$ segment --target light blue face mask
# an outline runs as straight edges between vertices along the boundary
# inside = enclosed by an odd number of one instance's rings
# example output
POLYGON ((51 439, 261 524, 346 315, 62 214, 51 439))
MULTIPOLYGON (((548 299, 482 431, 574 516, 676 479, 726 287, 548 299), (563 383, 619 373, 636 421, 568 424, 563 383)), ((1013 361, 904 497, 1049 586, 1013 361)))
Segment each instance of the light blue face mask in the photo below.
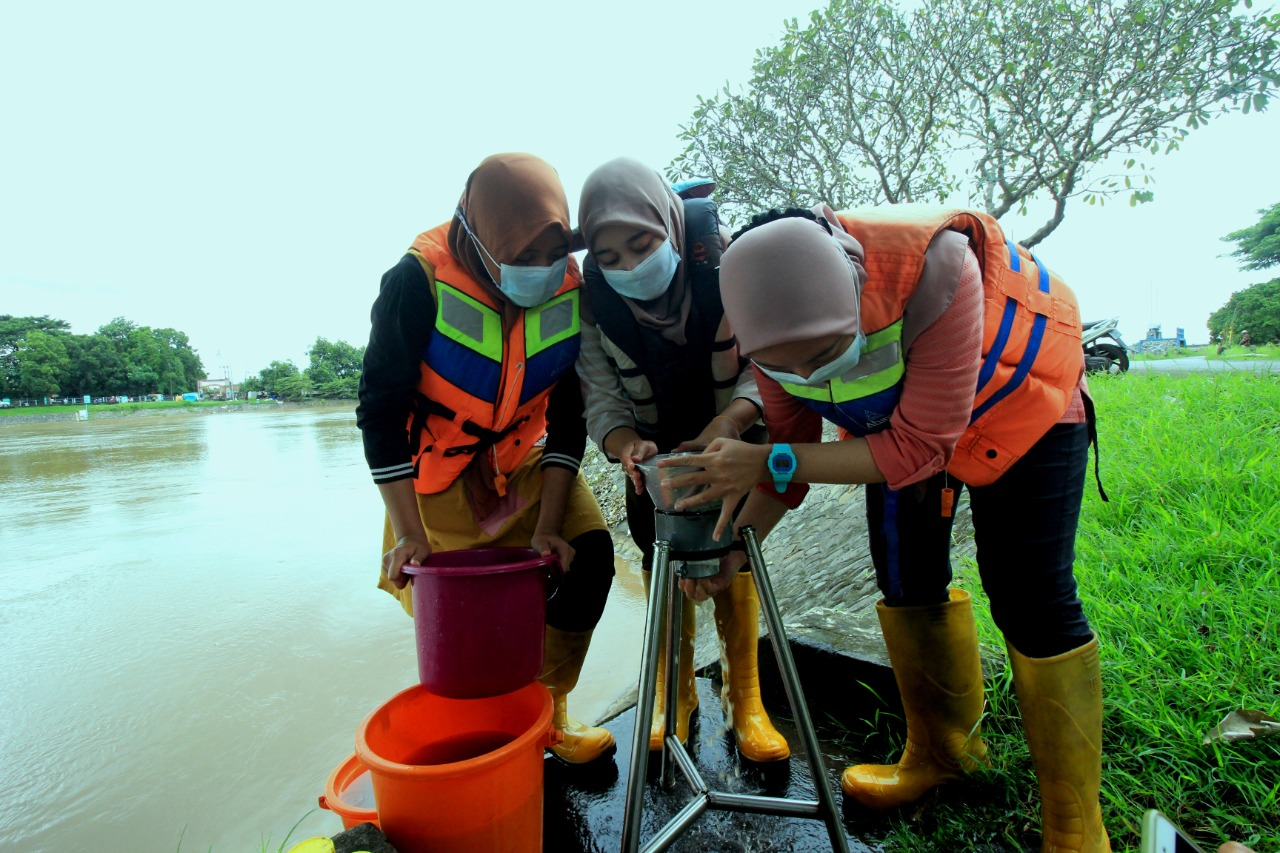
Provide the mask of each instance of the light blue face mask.
POLYGON ((561 287, 566 276, 569 262, 568 255, 547 267, 519 266, 499 263, 480 242, 467 222, 463 212, 460 207, 455 213, 474 245, 495 266, 499 268, 500 279, 496 284, 503 294, 518 306, 526 308, 537 306, 549 300, 561 287))
POLYGON ((630 270, 616 269, 602 269, 606 281, 612 289, 620 295, 634 300, 645 301, 656 299, 666 292, 671 283, 681 259, 670 240, 664 240, 663 245, 630 270))
POLYGON ((828 383, 833 379, 843 376, 857 366, 866 344, 865 334, 859 332, 846 350, 840 355, 818 368, 807 378, 795 374, 768 369, 756 363, 756 365, 761 371, 779 383, 800 385, 808 387, 819 387, 828 383))

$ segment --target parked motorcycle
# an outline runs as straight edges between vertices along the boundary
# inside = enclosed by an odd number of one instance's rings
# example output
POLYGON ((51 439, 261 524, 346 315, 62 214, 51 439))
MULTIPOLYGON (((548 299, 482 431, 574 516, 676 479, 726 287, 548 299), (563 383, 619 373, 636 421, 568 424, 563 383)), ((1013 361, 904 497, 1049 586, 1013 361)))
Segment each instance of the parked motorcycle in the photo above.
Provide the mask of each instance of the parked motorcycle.
POLYGON ((1129 368, 1129 359, 1128 354, 1131 349, 1123 340, 1117 330, 1119 318, 1114 317, 1103 320, 1082 323, 1082 341, 1087 371, 1115 374, 1126 372, 1129 368))

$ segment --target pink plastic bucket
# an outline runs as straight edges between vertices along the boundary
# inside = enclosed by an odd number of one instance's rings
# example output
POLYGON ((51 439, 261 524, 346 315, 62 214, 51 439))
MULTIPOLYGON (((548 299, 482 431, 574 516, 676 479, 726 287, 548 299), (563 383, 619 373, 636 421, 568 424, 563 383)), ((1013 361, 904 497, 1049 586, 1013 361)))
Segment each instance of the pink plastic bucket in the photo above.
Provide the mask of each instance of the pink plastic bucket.
POLYGON ((458 699, 484 698, 509 693, 537 680, 543 664, 548 572, 559 565, 553 559, 524 548, 486 548, 433 553, 421 566, 405 565, 402 570, 413 577, 412 596, 421 686, 436 695, 458 699))

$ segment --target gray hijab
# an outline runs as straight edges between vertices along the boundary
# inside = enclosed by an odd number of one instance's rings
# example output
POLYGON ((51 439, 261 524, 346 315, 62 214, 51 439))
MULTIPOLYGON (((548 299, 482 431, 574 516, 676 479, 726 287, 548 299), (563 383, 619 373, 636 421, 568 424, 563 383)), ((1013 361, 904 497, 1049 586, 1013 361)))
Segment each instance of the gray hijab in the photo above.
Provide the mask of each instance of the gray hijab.
POLYGON ((579 205, 579 223, 588 251, 593 251, 593 238, 602 227, 620 225, 649 231, 670 240, 683 259, 667 291, 655 300, 641 301, 620 297, 640 325, 658 330, 663 337, 680 345, 686 344, 685 329, 691 306, 692 289, 686 285, 684 256, 684 213, 682 201, 657 171, 633 159, 618 158, 602 165, 593 171, 584 184, 579 205))

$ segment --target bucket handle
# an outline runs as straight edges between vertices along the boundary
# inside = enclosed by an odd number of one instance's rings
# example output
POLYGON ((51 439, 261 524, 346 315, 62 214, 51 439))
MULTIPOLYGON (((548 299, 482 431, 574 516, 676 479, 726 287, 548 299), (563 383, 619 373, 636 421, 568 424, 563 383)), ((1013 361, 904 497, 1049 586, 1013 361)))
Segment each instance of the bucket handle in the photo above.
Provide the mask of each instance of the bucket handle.
POLYGON ((332 810, 327 801, 326 795, 321 794, 318 798, 318 804, 321 809, 328 810, 332 810))
POLYGON ((564 579, 565 573, 564 569, 555 553, 554 552, 547 557, 548 579, 547 594, 546 599, 549 603, 559 591, 564 579))
POLYGON ((560 744, 564 741, 564 731, 550 724, 544 738, 542 745, 543 749, 560 744))

